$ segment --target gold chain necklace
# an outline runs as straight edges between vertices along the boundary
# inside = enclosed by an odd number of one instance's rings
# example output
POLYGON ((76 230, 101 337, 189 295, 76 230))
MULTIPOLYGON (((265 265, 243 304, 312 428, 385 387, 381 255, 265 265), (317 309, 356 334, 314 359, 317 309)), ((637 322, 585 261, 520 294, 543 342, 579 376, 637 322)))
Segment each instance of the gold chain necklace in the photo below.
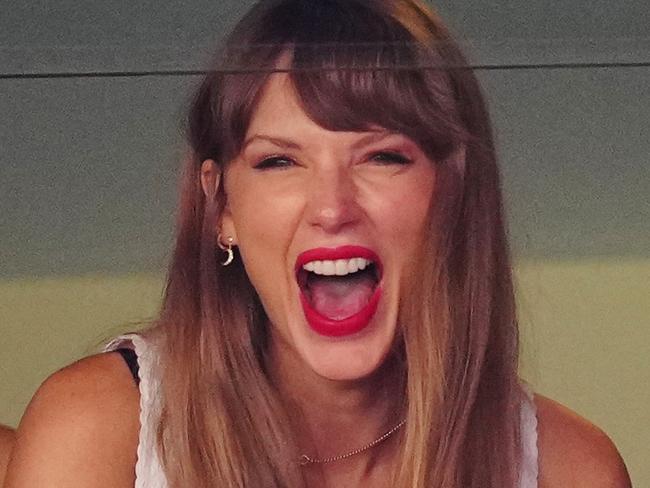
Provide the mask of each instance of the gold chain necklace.
POLYGON ((384 441, 401 428, 406 422, 406 420, 402 420, 396 425, 376 439, 362 447, 353 450, 346 453, 322 459, 318 458, 313 458, 305 454, 301 455, 299 462, 301 466, 312 464, 323 464, 337 461, 349 458, 359 454, 376 446, 384 441))

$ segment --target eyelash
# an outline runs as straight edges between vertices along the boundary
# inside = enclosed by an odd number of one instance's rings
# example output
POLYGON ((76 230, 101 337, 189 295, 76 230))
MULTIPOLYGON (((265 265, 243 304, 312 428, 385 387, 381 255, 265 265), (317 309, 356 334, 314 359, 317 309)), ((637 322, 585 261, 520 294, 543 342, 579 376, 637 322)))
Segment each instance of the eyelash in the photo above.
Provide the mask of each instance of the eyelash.
POLYGON ((412 163, 411 159, 403 155, 398 152, 388 151, 380 151, 372 155, 372 159, 387 165, 390 164, 406 165, 412 163))
MULTIPOLYGON (((412 163, 411 159, 397 152, 387 151, 382 151, 371 154, 370 159, 383 165, 397 164, 398 165, 406 165, 412 163)), ((264 158, 255 165, 254 168, 259 170, 280 169, 285 169, 295 164, 295 163, 291 158, 284 156, 272 156, 264 158)))
POLYGON ((294 161, 290 158, 283 156, 272 156, 264 158, 253 167, 258 170, 281 169, 285 169, 289 167, 294 164, 294 161))

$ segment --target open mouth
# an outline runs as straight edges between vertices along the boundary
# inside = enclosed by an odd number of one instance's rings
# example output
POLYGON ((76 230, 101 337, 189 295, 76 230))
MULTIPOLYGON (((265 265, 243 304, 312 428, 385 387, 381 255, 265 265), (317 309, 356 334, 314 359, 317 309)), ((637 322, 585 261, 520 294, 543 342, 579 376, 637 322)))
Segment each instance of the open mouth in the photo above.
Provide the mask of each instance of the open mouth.
POLYGON ((355 246, 346 246, 333 249, 314 249, 301 254, 296 263, 296 275, 301 294, 301 301, 306 318, 310 326, 318 333, 328 336, 340 336, 353 334, 365 328, 375 314, 381 293, 381 278, 382 274, 381 263, 375 253, 366 248, 355 246))

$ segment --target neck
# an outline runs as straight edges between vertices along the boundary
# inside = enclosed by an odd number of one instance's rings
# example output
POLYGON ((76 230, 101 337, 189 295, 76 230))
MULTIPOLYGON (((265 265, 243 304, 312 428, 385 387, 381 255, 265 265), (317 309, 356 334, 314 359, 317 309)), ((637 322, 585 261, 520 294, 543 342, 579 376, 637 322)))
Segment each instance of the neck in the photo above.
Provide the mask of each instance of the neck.
MULTIPOLYGON (((289 411, 300 452, 312 458, 322 459, 345 454, 369 444, 400 422, 402 416, 400 368, 396 367, 392 358, 388 358, 382 367, 370 376, 352 381, 336 381, 321 377, 305 366, 303 361, 293 352, 280 345, 270 348, 267 365, 270 376, 284 400, 289 411)), ((346 460, 320 466, 324 469, 350 468, 352 463, 365 473, 384 458, 392 443, 388 439, 381 444, 346 460)))

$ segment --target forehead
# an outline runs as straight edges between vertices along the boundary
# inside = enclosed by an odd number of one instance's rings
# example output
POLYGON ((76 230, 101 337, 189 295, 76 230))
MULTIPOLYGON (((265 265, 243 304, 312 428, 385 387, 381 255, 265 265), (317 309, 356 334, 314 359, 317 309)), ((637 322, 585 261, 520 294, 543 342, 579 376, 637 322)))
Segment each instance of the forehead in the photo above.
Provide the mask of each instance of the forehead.
POLYGON ((253 110, 247 132, 248 134, 255 132, 261 128, 272 128, 292 119, 309 119, 300 103, 294 86, 287 73, 273 73, 269 77, 262 89, 258 100, 253 110))
POLYGON ((305 111, 292 79, 285 73, 273 73, 260 93, 259 99, 253 111, 243 146, 244 150, 252 142, 259 140, 273 140, 275 144, 279 144, 294 148, 319 147, 333 144, 337 147, 343 148, 348 146, 355 147, 363 143, 370 143, 391 136, 400 135, 377 124, 369 124, 354 130, 346 130, 325 128, 305 111))

